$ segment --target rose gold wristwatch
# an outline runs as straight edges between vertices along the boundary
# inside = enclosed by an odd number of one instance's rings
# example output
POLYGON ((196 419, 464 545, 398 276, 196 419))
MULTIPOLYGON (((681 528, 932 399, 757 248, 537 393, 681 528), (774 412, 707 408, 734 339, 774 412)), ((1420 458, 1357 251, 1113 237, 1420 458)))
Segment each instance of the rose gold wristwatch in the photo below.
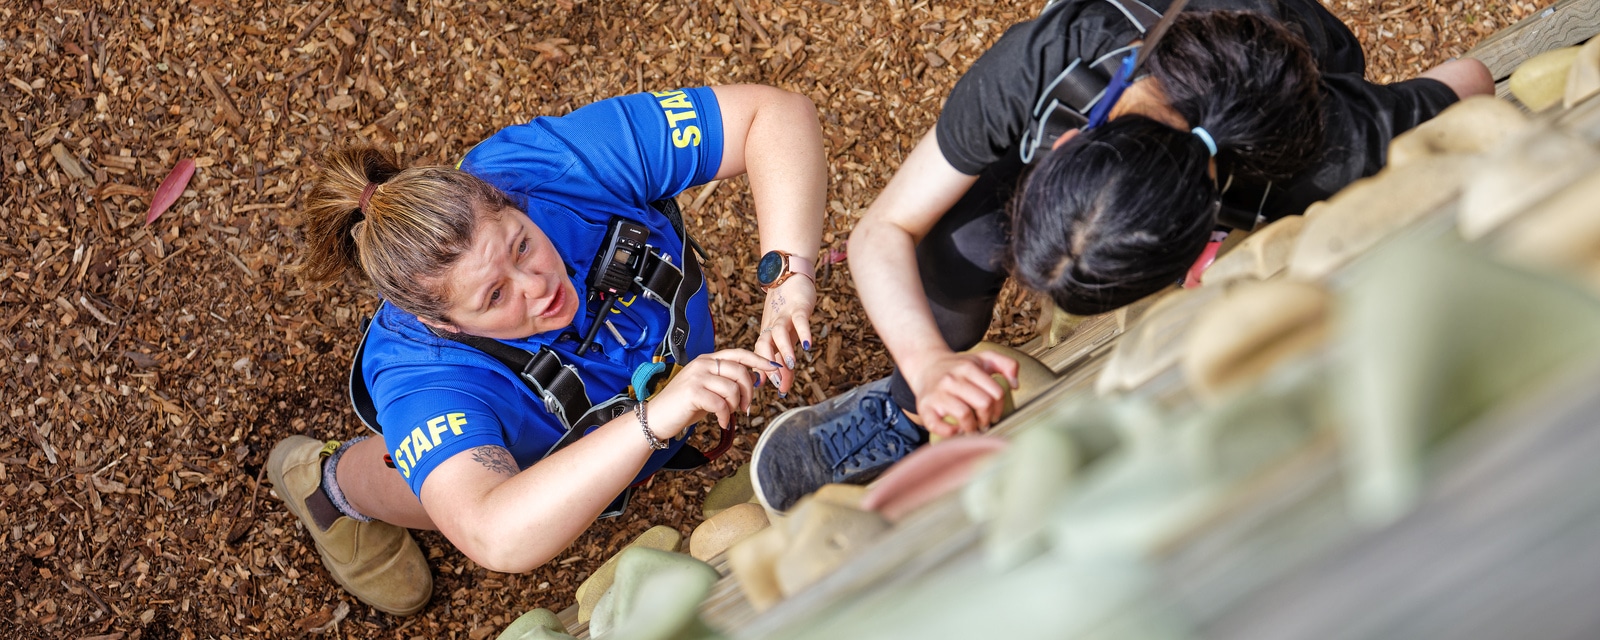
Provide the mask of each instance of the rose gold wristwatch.
POLYGON ((770 290, 782 284, 789 278, 795 275, 801 275, 814 280, 814 261, 787 252, 775 250, 766 253, 759 262, 757 274, 760 286, 765 290, 770 290))

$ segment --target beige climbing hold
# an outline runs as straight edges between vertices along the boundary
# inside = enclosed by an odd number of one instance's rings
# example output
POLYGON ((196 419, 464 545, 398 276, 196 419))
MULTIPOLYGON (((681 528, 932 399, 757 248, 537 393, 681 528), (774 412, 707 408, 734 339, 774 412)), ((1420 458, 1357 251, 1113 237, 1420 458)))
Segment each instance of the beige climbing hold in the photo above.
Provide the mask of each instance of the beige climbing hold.
POLYGON ((775 573, 778 584, 785 595, 790 596, 808 587, 832 572, 850 557, 877 539, 891 528, 889 523, 879 514, 829 502, 812 497, 802 500, 792 511, 784 524, 787 531, 788 546, 776 560, 775 573))
POLYGON ((782 600, 784 596, 776 576, 776 559, 788 543, 784 528, 773 526, 760 531, 728 548, 726 556, 731 572, 735 576, 746 599, 757 612, 765 611, 782 600))
POLYGON ((1243 280, 1264 280, 1280 273, 1287 267, 1290 255, 1297 239, 1305 224, 1304 216, 1295 215, 1282 218, 1250 234, 1234 249, 1218 258, 1205 272, 1203 280, 1205 286, 1218 286, 1231 282, 1243 280))
POLYGON ((1224 286, 1203 286, 1199 288, 1176 290, 1162 298, 1141 315, 1129 328, 1118 343, 1096 382, 1096 392, 1102 395, 1127 391, 1137 388, 1173 366, 1180 357, 1182 340, 1200 307, 1222 293, 1224 286))
POLYGON ((1495 253, 1509 261, 1534 268, 1561 272, 1582 280, 1596 295, 1600 295, 1600 217, 1595 203, 1600 203, 1600 169, 1578 179, 1557 194, 1542 201, 1522 214, 1502 232, 1494 246, 1495 253))
POLYGON ((722 511, 738 504, 757 502, 751 479, 750 464, 740 465, 733 475, 719 480, 711 488, 703 502, 702 512, 703 518, 712 518, 722 511))
POLYGON ((1600 38, 1592 38, 1589 42, 1581 47, 1569 71, 1567 82, 1563 97, 1563 108, 1570 109, 1581 102, 1600 92, 1600 38))
POLYGON ((1461 154, 1479 154, 1493 148, 1509 137, 1530 127, 1530 120, 1524 113, 1509 102, 1490 96, 1475 96, 1454 104, 1435 117, 1396 137, 1389 145, 1388 166, 1393 167, 1414 163, 1438 155, 1461 154))
MULTIPOLYGON (((842 506, 859 509, 862 501, 868 490, 868 486, 831 483, 824 485, 805 498, 842 506)), ((776 526, 786 521, 788 516, 768 510, 766 514, 770 523, 776 526)))
MULTIPOLYGON (((1011 359, 1018 363, 1018 388, 1009 389, 1008 397, 1014 402, 1014 408, 1020 408, 1049 389, 1056 382, 1056 375, 1048 366, 1028 354, 1011 347, 988 342, 980 342, 967 351, 974 353, 985 352, 998 354, 1011 359)), ((1002 387, 1009 387, 1007 383, 1002 382, 1002 387)))
POLYGON ((1535 113, 1560 103, 1566 88, 1568 74, 1579 53, 1580 47, 1573 46, 1545 52, 1523 62, 1510 76, 1509 85, 1512 94, 1524 105, 1535 113))
POLYGON ((729 565, 748 601, 758 611, 763 611, 826 575, 852 554, 881 535, 890 525, 881 515, 859 509, 866 487, 830 484, 801 500, 781 520, 733 545, 726 553, 729 565))
POLYGON ((1078 327, 1094 316, 1081 316, 1068 313, 1061 309, 1046 297, 1043 307, 1043 316, 1038 327, 1038 333, 1044 336, 1043 345, 1047 348, 1056 346, 1077 332, 1078 327))
POLYGON ((588 622, 599 599, 612 584, 615 578, 618 558, 629 548, 642 547, 676 553, 683 538, 677 530, 667 526, 662 525, 652 527, 640 535, 609 559, 578 587, 575 594, 579 608, 578 619, 580 623, 588 622))
POLYGON ((995 436, 962 436, 922 447, 893 465, 877 480, 873 482, 861 503, 863 509, 879 513, 892 522, 898 522, 914 511, 964 486, 980 464, 1005 448, 1008 441, 995 436))
POLYGON ((810 499, 836 505, 852 508, 859 508, 861 502, 867 491, 867 487, 860 485, 836 484, 828 484, 821 487, 811 495, 810 499))
POLYGON ((1216 398, 1222 390, 1251 384, 1279 363, 1317 348, 1327 341, 1331 300, 1330 294, 1319 285, 1289 280, 1242 283, 1200 312, 1188 337, 1181 366, 1191 387, 1201 398, 1216 398))
POLYGON ((768 527, 769 523, 764 509, 758 504, 748 502, 734 505, 709 518, 696 527, 691 535, 689 543, 689 554, 699 560, 708 561, 738 542, 768 527))
POLYGON ((1305 225, 1296 243, 1289 265, 1290 277, 1309 280, 1321 279, 1399 230, 1410 225, 1445 206, 1460 194, 1465 176, 1474 159, 1466 156, 1442 155, 1405 165, 1387 168, 1375 176, 1357 181, 1327 200, 1313 205, 1307 212, 1305 225))
POLYGON ((1485 156, 1465 184, 1458 220, 1460 235, 1470 240, 1481 238, 1537 203, 1600 165, 1600 152, 1582 140, 1553 126, 1541 125, 1515 137, 1485 156))

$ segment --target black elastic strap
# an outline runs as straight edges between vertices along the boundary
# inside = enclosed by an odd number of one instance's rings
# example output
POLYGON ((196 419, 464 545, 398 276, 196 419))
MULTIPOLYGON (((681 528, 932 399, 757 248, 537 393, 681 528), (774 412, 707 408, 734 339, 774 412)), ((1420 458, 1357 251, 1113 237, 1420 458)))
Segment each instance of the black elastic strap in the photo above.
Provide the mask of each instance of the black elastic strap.
POLYGON ((360 323, 362 337, 350 367, 347 385, 348 395, 358 418, 373 432, 381 436, 383 431, 377 419, 377 410, 362 373, 362 365, 366 343, 371 324, 371 318, 363 318, 360 323))

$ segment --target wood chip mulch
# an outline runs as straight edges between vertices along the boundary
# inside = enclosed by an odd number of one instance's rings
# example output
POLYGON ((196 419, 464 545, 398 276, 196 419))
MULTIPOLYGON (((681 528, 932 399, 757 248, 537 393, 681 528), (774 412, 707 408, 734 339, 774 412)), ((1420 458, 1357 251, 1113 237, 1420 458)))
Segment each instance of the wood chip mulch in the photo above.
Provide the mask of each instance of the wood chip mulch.
MULTIPOLYGON (((341 393, 359 319, 374 308, 374 298, 353 287, 308 290, 290 274, 302 246, 295 225, 313 161, 334 146, 362 141, 388 145, 419 162, 449 163, 495 128, 541 114, 558 114, 620 92, 737 82, 773 83, 809 96, 821 110, 831 169, 826 242, 829 254, 843 259, 848 230, 936 115, 947 88, 1007 25, 1031 15, 1039 2, 766 0, 455 2, 349 0, 342 3, 32 1, 0 5, 0 177, 0 353, 5 360, 0 466, 0 638, 152 639, 294 637, 486 639, 530 607, 569 607, 575 586, 621 544, 656 523, 691 532, 708 486, 746 460, 759 424, 781 410, 886 374, 889 363, 853 295, 845 261, 823 267, 814 348, 790 398, 767 397, 732 453, 707 470, 658 477, 624 518, 599 523, 556 561, 527 575, 500 575, 475 566, 436 534, 420 534, 436 575, 434 600, 422 614, 402 619, 378 613, 348 596, 326 576, 304 532, 262 484, 262 466, 272 443, 292 433, 345 439, 361 432, 341 393), (197 168, 176 204, 148 227, 144 223, 156 185, 185 157, 197 168)), ((1376 81, 1409 77, 1540 8, 1527 2, 1340 1, 1330 6, 1363 38, 1376 81)), ((715 253, 708 269, 722 345, 749 345, 760 306, 753 281, 752 205, 743 179, 684 194, 693 230, 715 253)), ((1008 289, 993 338, 1018 344, 1032 336, 1037 302, 1008 289)))

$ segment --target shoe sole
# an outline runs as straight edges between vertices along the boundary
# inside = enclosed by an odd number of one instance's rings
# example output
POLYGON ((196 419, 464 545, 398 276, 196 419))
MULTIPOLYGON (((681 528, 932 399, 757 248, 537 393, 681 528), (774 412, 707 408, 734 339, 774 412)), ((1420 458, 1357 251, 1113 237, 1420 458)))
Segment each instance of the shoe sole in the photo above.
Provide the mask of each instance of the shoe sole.
POLYGON ((761 506, 771 514, 784 515, 785 511, 778 510, 771 506, 762 488, 760 466, 765 443, 771 435, 776 432, 782 423, 805 407, 798 407, 785 412, 773 420, 762 433, 754 447, 750 464, 751 468, 750 476, 753 490, 761 506))
MULTIPOLYGON (((280 470, 283 465, 274 463, 286 456, 293 447, 283 447, 281 443, 269 453, 267 474, 279 499, 298 520, 305 527, 317 526, 308 515, 296 508, 295 501, 285 494, 287 490, 280 470)), ((421 605, 409 610, 394 609, 374 603, 357 594, 347 586, 333 567, 329 566, 326 554, 322 549, 320 544, 308 529, 306 535, 311 537, 320 562, 329 576, 348 594, 377 610, 397 616, 409 616, 421 611, 432 599, 424 600, 421 605)))

